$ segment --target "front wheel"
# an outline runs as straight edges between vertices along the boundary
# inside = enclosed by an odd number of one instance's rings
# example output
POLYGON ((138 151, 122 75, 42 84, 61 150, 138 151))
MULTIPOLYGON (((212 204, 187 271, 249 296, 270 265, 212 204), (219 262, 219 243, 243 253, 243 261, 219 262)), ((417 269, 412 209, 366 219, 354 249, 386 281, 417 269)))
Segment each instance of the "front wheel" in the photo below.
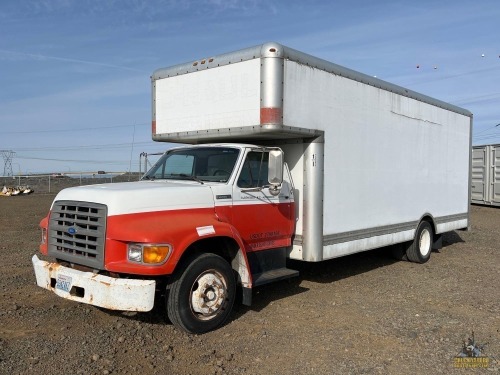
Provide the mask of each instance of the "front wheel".
POLYGON ((430 257, 432 249, 433 239, 433 230, 430 224, 426 221, 422 221, 418 226, 414 240, 406 250, 406 255, 409 261, 420 263, 424 263, 428 261, 430 257))
POLYGON ((228 262, 218 255, 206 253, 198 256, 191 261, 184 270, 175 275, 169 289, 167 304, 167 313, 170 320, 175 326, 188 332, 198 334, 207 332, 221 326, 229 318, 234 301, 236 284, 233 271, 228 262))

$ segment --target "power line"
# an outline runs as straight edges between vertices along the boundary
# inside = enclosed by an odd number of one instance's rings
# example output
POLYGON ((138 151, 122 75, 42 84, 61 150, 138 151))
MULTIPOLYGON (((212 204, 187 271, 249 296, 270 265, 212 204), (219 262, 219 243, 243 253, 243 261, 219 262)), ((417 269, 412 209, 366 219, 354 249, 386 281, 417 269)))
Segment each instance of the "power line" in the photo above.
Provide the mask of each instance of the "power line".
POLYGON ((475 134, 476 137, 477 135, 485 132, 491 130, 500 126, 500 122, 499 124, 497 124, 489 128, 483 130, 478 133, 475 134))
POLYGON ((473 137, 473 140, 476 141, 481 141, 493 139, 499 139, 500 141, 500 133, 496 133, 498 134, 484 135, 486 136, 477 137, 473 137))
POLYGON ((118 128, 130 127, 139 126, 150 126, 150 123, 141 123, 143 124, 127 125, 102 126, 96 127, 77 128, 55 129, 38 130, 16 131, 12 131, 2 132, 2 134, 21 134, 44 133, 50 133, 71 132, 93 130, 109 129, 118 128))
POLYGON ((473 135, 473 140, 476 142, 483 142, 489 140, 493 140, 500 139, 500 132, 495 132, 500 130, 500 123, 497 124, 484 130, 483 130, 473 135), (490 131, 495 131, 494 133, 486 134, 482 134, 490 131))
POLYGON ((116 148, 128 148, 132 146, 145 145, 149 145, 153 144, 153 141, 144 141, 146 142, 124 143, 107 144, 95 145, 90 145, 68 146, 64 146, 58 147, 54 146, 50 147, 23 148, 15 148, 16 152, 22 151, 26 152, 27 151, 64 151, 87 150, 104 150, 116 148))
POLYGON ((92 160, 85 160, 79 159, 81 160, 73 159, 64 159, 46 158, 32 157, 28 157, 18 156, 18 159, 28 160, 32 160, 53 161, 62 162, 83 163, 89 163, 110 164, 123 164, 127 162, 122 160, 118 161, 114 161, 92 160))
POLYGON ((458 73, 450 74, 449 74, 445 76, 434 77, 430 79, 427 76, 425 80, 414 80, 412 83, 411 81, 404 84, 406 86, 413 86, 422 84, 426 84, 430 82, 434 82, 444 80, 451 79, 464 76, 471 75, 478 73, 482 73, 494 70, 499 69, 499 66, 491 66, 489 67, 473 70, 458 73))
POLYGON ((489 101, 496 100, 500 97, 500 92, 495 92, 497 93, 492 93, 483 95, 468 97, 452 101, 453 104, 458 105, 478 104, 489 101))

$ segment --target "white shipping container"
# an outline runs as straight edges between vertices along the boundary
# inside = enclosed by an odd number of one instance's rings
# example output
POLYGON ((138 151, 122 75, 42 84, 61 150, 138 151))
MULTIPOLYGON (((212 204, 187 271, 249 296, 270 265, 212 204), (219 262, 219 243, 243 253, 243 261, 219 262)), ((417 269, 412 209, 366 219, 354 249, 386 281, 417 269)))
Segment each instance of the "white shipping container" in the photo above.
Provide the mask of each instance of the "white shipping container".
POLYGON ((472 166, 471 199, 472 203, 485 205, 500 206, 500 145, 496 144, 492 145, 474 146, 472 150, 472 166))

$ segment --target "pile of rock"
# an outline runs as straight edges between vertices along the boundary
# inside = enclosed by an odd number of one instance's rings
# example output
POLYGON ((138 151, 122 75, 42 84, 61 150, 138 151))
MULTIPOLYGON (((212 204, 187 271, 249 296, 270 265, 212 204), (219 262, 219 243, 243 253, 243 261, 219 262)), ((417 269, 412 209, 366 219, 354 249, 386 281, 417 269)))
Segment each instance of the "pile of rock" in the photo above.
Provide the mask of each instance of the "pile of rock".
POLYGON ((26 195, 30 194, 34 192, 34 190, 28 186, 21 186, 11 187, 3 186, 3 187, 0 193, 0 196, 11 196, 26 195))

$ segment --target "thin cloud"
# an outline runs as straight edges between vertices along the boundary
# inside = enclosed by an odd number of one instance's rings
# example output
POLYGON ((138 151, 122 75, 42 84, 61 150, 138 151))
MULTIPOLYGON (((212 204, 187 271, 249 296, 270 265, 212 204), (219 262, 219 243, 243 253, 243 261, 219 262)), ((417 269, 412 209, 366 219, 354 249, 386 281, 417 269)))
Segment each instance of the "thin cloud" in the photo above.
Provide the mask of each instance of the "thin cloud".
POLYGON ((124 70, 137 72, 144 73, 144 71, 137 69, 123 66, 92 61, 52 56, 14 51, 0 49, 0 54, 6 55, 4 56, 0 55, 0 59, 8 60, 15 56, 20 57, 28 59, 37 60, 51 60, 64 62, 68 62, 78 64, 82 64, 103 67, 107 68, 124 70))

